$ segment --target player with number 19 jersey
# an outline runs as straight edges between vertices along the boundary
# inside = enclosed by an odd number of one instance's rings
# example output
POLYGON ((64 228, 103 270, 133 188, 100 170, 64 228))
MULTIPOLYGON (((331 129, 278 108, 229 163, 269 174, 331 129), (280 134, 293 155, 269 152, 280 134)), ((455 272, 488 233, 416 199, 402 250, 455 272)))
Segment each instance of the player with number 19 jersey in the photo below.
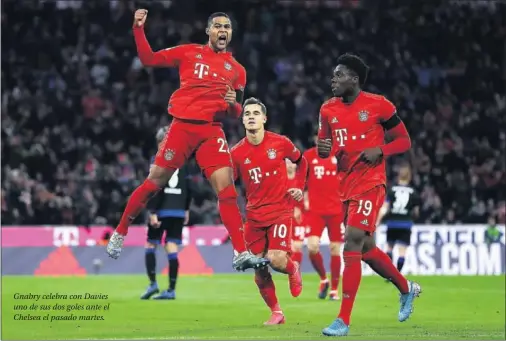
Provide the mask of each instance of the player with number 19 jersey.
POLYGON ((370 165, 362 160, 362 152, 367 149, 383 145, 385 138, 385 130, 382 124, 397 114, 394 105, 383 96, 362 91, 351 105, 344 104, 340 98, 334 97, 323 104, 320 111, 318 139, 332 139, 336 157, 338 161, 338 169, 341 182, 341 191, 342 199, 347 205, 347 225, 361 228, 372 233, 376 227, 376 221, 380 208, 383 204, 386 192, 386 171, 384 158, 374 165, 370 165))

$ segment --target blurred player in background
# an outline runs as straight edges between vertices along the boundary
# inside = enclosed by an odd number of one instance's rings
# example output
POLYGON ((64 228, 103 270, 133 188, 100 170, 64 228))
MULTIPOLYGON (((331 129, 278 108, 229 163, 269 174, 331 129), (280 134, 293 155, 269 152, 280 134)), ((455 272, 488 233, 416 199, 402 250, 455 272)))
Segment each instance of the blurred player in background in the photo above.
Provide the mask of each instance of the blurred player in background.
MULTIPOLYGON (((298 263, 299 267, 300 267, 302 261, 303 255, 302 251, 307 227, 306 218, 306 213, 304 208, 305 202, 307 199, 305 195, 302 201, 292 200, 293 204, 293 217, 292 240, 292 248, 291 257, 294 262, 298 263)), ((293 163, 288 159, 286 159, 286 163, 289 188, 295 188, 298 186, 297 171, 297 165, 293 163)))
POLYGON ((366 262, 373 270, 386 279, 390 279, 400 292, 400 307, 398 319, 402 322, 408 319, 412 312, 414 299, 419 296, 421 289, 417 283, 407 280, 392 263, 390 258, 375 245, 374 234, 379 211, 385 201, 386 187, 385 157, 406 152, 411 146, 410 138, 405 126, 396 112, 395 106, 383 96, 362 91, 369 69, 362 59, 354 55, 346 54, 339 57, 332 79, 332 91, 335 96, 323 104, 320 110, 318 142, 318 153, 321 158, 328 158, 335 150, 341 181, 340 188, 345 206, 346 222, 345 241, 343 254, 345 265, 343 276, 342 299, 341 309, 337 318, 331 325, 323 330, 323 334, 329 336, 345 336, 349 333, 350 317, 361 279, 361 261, 366 262), (391 138, 391 142, 385 144, 385 130, 391 138))
POLYGON ((169 180, 177 169, 181 168, 190 155, 195 152, 196 160, 218 197, 220 216, 230 236, 236 254, 233 261, 233 267, 237 270, 262 267, 268 264, 268 260, 256 257, 247 251, 242 234, 243 229, 241 216, 237 203, 237 195, 233 181, 233 171, 228 147, 225 135, 219 120, 226 116, 239 117, 242 111, 242 102, 246 78, 246 71, 226 49, 232 38, 232 22, 226 13, 214 13, 209 17, 206 32, 209 37, 208 44, 186 44, 153 52, 145 36, 144 27, 148 11, 140 8, 134 15, 133 31, 140 61, 144 66, 157 67, 178 67, 180 76, 180 88, 173 93, 169 101, 168 112, 173 118, 171 126, 160 145, 153 165, 147 178, 131 195, 118 225, 107 246, 107 253, 114 258, 119 258, 129 225, 143 209, 147 203, 169 180))
MULTIPOLYGON (((236 177, 240 177, 245 187, 247 204, 246 209, 245 239, 248 247, 252 253, 269 259, 271 267, 276 271, 288 274, 290 290, 293 297, 299 296, 302 290, 302 279, 298 264, 290 258, 292 235, 293 207, 293 200, 302 201, 307 172, 307 163, 302 154, 288 138, 265 130, 264 125, 268 119, 265 104, 254 98, 250 98, 244 103, 243 123, 246 130, 246 137, 241 140, 233 147, 231 151, 236 177), (295 187, 289 187, 285 158, 297 164, 296 179, 295 187)), ((266 304, 271 310, 271 316, 265 325, 281 324, 285 322, 285 318, 277 300, 274 283, 268 268, 264 268, 255 270, 255 281, 266 304)))
POLYGON ((398 249, 397 268, 401 272, 404 265, 406 252, 407 247, 410 245, 411 233, 411 229, 413 225, 413 220, 417 218, 419 214, 420 198, 415 188, 411 186, 411 170, 409 164, 404 164, 400 167, 397 181, 387 192, 387 197, 385 202, 379 213, 377 224, 378 227, 384 217, 387 228, 386 238, 387 240, 387 255, 393 260, 393 249, 396 244, 398 249))
MULTIPOLYGON (((309 173, 306 187, 308 200, 307 215, 308 230, 307 234, 309 257, 314 268, 320 277, 320 283, 318 297, 325 300, 329 289, 329 281, 327 277, 322 255, 320 252, 320 240, 323 232, 326 226, 329 237, 331 260, 330 264, 331 274, 330 292, 329 299, 334 300, 339 300, 338 288, 341 270, 341 258, 340 254, 341 244, 343 240, 343 214, 342 203, 339 190, 339 178, 337 172, 337 160, 335 156, 324 159, 319 157, 317 151, 316 146, 305 151, 304 155, 308 163, 309 173)), ((315 144, 317 140, 317 136, 315 136, 315 144)))
MULTIPOLYGON (((191 186, 187 164, 174 172, 168 183, 164 186, 163 190, 158 192, 148 203, 149 217, 146 246, 145 251, 145 261, 146 269, 150 284, 140 299, 148 299, 160 291, 156 279, 156 248, 161 242, 164 233, 165 231, 165 249, 167 254, 168 264, 169 284, 168 289, 158 295, 153 297, 153 299, 175 299, 175 291, 179 268, 178 253, 178 247, 182 242, 182 235, 183 227, 189 222, 189 209, 192 199, 191 186)), ((156 135, 157 144, 161 143, 167 131, 168 127, 164 127, 159 130, 156 135)))

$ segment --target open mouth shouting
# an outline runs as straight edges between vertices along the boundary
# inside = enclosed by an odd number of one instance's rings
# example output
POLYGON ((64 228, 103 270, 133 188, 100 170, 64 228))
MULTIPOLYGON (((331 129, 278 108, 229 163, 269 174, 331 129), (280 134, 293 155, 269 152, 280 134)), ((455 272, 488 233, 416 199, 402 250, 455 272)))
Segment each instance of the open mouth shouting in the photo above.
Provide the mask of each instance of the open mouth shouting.
POLYGON ((228 39, 227 34, 223 33, 218 35, 217 45, 221 48, 223 48, 227 46, 228 39))

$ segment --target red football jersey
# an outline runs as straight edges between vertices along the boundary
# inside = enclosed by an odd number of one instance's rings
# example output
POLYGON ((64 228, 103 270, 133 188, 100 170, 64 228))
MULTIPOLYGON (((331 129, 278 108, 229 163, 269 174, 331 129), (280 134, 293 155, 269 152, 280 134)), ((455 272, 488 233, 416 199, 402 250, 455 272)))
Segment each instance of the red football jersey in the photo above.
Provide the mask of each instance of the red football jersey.
POLYGON ((306 188, 308 194, 309 208, 311 212, 323 215, 340 214, 342 205, 341 201, 340 184, 340 179, 337 170, 337 158, 333 155, 327 159, 323 159, 318 156, 316 147, 312 147, 304 152, 304 156, 308 162, 309 172, 306 188))
POLYGON ((153 53, 145 36, 143 27, 134 27, 134 35, 140 60, 145 66, 168 67, 179 67, 180 88, 173 93, 169 102, 168 110, 171 115, 180 119, 199 120, 211 122, 224 117, 229 109, 229 105, 224 99, 228 86, 236 90, 244 91, 246 83, 246 72, 243 66, 237 62, 230 52, 216 52, 207 45, 193 44, 180 45, 153 53))
POLYGON ((287 192, 289 188, 285 158, 295 162, 301 157, 301 153, 295 145, 287 138, 281 135, 266 131, 263 141, 258 145, 253 145, 245 138, 238 142, 231 150, 235 178, 240 177, 245 187, 246 193, 246 216, 249 224, 253 226, 264 227, 274 224, 281 215, 293 215, 293 204, 291 195, 287 192))
POLYGON ((347 200, 367 191, 379 185, 386 185, 386 172, 384 159, 377 166, 371 166, 360 160, 360 155, 365 149, 382 146, 385 142, 385 132, 381 124, 391 118, 396 112, 395 106, 383 96, 361 91, 353 103, 345 105, 340 98, 333 98, 324 103, 320 110, 318 138, 323 139, 331 138, 335 149, 338 162, 338 169, 341 180, 342 199, 347 200))

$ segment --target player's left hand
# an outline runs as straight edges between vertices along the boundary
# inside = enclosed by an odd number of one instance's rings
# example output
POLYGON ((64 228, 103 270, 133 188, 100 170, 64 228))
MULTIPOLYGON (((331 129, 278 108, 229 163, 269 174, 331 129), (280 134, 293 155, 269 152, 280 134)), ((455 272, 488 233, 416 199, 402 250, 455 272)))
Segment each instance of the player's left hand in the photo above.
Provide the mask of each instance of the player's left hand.
POLYGON ((361 153, 360 158, 363 161, 368 164, 375 165, 379 163, 382 159, 383 155, 383 153, 380 147, 373 147, 375 148, 371 148, 367 149, 361 153))
POLYGON ((231 87, 227 85, 227 93, 225 94, 225 98, 224 98, 226 102, 230 105, 234 105, 236 102, 236 94, 235 90, 231 88, 231 87))
POLYGON ((299 203, 303 198, 303 193, 301 189, 295 188, 289 188, 288 191, 294 200, 298 201, 299 203))
POLYGON ((185 213, 184 221, 184 225, 187 225, 189 222, 189 210, 186 210, 185 213))

